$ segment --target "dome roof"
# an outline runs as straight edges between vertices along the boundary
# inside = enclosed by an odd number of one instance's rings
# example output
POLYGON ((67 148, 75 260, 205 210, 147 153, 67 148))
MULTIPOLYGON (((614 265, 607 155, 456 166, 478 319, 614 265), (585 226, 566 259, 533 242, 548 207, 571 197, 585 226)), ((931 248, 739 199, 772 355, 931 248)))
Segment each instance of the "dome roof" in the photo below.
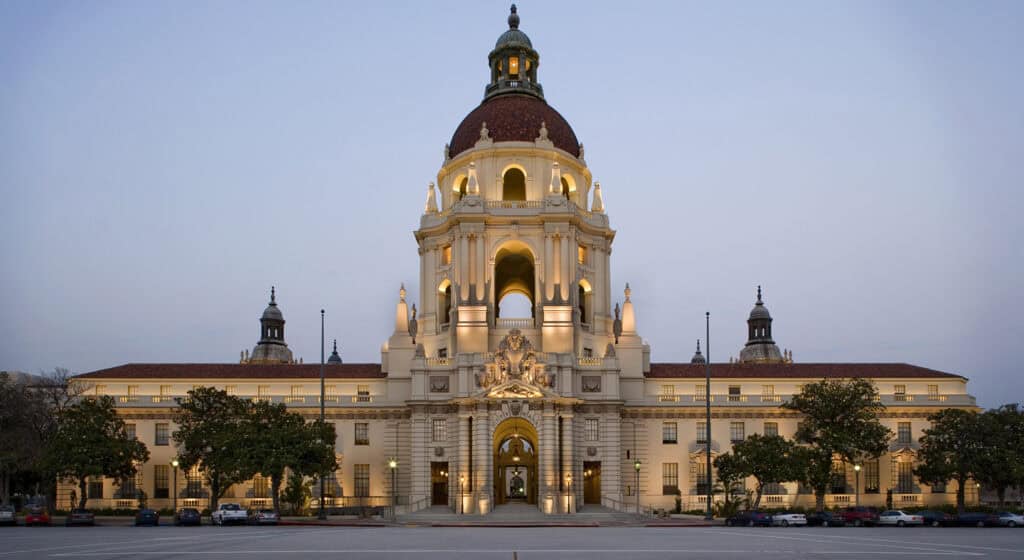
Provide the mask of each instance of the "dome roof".
POLYGON ((511 28, 499 36, 495 46, 496 49, 506 46, 524 45, 532 49, 532 43, 528 36, 523 32, 516 28, 511 28))
POLYGON ((534 142, 538 137, 542 122, 548 131, 548 137, 557 147, 579 158, 579 143, 575 134, 567 120, 542 99, 530 95, 514 94, 504 94, 487 99, 465 117, 456 129, 449 145, 449 156, 453 157, 472 148, 480 138, 481 127, 486 123, 489 135, 495 142, 518 141, 534 142))
POLYGON ((282 312, 281 312, 276 303, 276 292, 275 287, 272 287, 270 301, 268 305, 261 316, 261 320, 269 320, 284 321, 282 312))
POLYGON ((758 285, 757 300, 754 307, 751 311, 749 317, 750 320, 761 319, 772 319, 768 309, 764 305, 762 299, 761 287, 758 285))

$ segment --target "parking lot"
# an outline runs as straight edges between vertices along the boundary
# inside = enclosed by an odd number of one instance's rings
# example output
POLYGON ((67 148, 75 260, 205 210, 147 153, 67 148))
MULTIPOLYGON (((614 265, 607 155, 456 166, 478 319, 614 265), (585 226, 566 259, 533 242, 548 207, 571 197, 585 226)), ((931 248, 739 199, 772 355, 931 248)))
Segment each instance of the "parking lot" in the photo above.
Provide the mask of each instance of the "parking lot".
POLYGON ((0 559, 76 558, 93 559, 226 558, 267 559, 277 558, 416 559, 466 559, 470 558, 516 560, 575 558, 619 560, 681 558, 763 559, 849 557, 977 558, 1024 559, 1024 529, 834 528, 787 529, 707 527, 699 528, 654 528, 632 527, 558 528, 258 527, 163 527, 3 528, 0 532, 0 559))

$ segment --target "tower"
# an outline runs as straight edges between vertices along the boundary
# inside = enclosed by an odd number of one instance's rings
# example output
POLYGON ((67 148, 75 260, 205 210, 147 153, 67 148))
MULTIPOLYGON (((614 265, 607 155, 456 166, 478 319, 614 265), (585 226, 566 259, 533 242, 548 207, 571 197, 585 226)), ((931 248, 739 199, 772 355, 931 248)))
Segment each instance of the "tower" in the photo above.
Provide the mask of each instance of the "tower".
POLYGON ((778 347, 772 339, 772 318, 768 310, 764 305, 762 298, 761 286, 758 286, 756 302, 748 317, 748 340, 740 354, 740 363, 782 363, 784 359, 778 347))
POLYGON ((276 302, 276 289, 272 287, 270 300, 260 319, 261 329, 260 339, 254 348, 248 362, 252 364, 284 364, 293 363, 293 356, 285 341, 284 334, 285 319, 276 302))

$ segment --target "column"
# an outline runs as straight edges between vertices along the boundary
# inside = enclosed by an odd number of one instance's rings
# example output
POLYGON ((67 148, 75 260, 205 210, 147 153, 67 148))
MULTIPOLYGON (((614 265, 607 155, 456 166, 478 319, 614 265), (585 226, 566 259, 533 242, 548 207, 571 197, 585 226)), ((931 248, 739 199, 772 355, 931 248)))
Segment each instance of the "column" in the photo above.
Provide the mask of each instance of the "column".
POLYGON ((555 479, 557 475, 555 458, 557 444, 555 414, 552 405, 548 403, 544 408, 542 415, 542 423, 540 435, 541 443, 540 456, 540 474, 539 478, 541 486, 539 493, 540 506, 544 513, 551 514, 557 512, 557 503, 558 487, 555 479))
POLYGON ((460 412, 458 420, 458 440, 459 454, 457 468, 455 471, 455 484, 459 485, 459 499, 456 503, 456 514, 461 512, 468 513, 472 511, 470 508, 471 500, 466 498, 472 492, 469 487, 470 481, 469 462, 470 464, 470 440, 471 436, 469 424, 469 415, 460 412), (461 505, 457 502, 462 501, 461 505), (462 481, 460 484, 460 477, 462 481))
POLYGON ((546 286, 544 297, 546 299, 551 299, 553 296, 553 288, 555 281, 555 272, 553 266, 553 257, 552 253, 553 249, 553 243, 551 234, 545 234, 544 239, 544 253, 543 257, 545 286, 546 286))
MULTIPOLYGON (((459 292, 458 299, 465 299, 467 295, 468 285, 469 254, 468 245, 468 240, 465 234, 459 233, 459 251, 458 260, 456 266, 458 270, 459 286, 459 292)), ((457 302, 453 302, 453 305, 457 305, 457 302)))
POLYGON ((573 262, 570 258, 569 238, 567 234, 561 237, 560 250, 561 263, 560 280, 562 287, 562 295, 563 299, 568 300, 570 292, 569 289, 575 290, 575 275, 573 262))
POLYGON ((625 454, 621 441, 621 417, 619 412, 602 415, 599 434, 604 443, 601 455, 602 462, 601 477, 601 495, 611 497, 621 501, 623 497, 623 491, 621 479, 622 472, 621 461, 625 454))
POLYGON ((487 296, 484 292, 486 279, 486 260, 483 232, 476 234, 476 264, 475 281, 477 285, 477 292, 475 295, 478 301, 485 301, 487 296))
POLYGON ((428 430, 429 420, 427 413, 414 413, 412 420, 412 456, 410 470, 412 485, 411 493, 412 497, 411 506, 413 501, 419 500, 430 495, 430 468, 427 445, 429 438, 428 430))
POLYGON ((574 444, 573 415, 570 414, 562 416, 563 441, 562 456, 562 461, 565 474, 571 474, 571 489, 566 487, 567 495, 572 495, 572 499, 568 500, 566 505, 567 511, 571 513, 578 508, 575 497, 580 479, 578 478, 576 464, 574 456, 575 445, 574 444))
POLYGON ((486 403, 479 403, 473 417, 474 437, 473 459, 474 481, 474 506, 479 514, 483 515, 489 512, 490 506, 491 452, 489 421, 486 403))

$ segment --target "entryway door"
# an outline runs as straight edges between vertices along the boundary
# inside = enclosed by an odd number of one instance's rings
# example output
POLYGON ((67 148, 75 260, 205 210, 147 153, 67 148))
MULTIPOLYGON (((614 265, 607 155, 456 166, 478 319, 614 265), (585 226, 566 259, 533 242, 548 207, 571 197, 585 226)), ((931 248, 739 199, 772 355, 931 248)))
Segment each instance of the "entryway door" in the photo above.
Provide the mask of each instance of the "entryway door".
POLYGON ((447 462, 431 462, 431 469, 432 505, 448 505, 448 479, 449 475, 447 462))
POLYGON ((583 465, 584 484, 583 488, 584 492, 584 504, 592 504, 601 505, 601 463, 596 461, 585 461, 583 465))

